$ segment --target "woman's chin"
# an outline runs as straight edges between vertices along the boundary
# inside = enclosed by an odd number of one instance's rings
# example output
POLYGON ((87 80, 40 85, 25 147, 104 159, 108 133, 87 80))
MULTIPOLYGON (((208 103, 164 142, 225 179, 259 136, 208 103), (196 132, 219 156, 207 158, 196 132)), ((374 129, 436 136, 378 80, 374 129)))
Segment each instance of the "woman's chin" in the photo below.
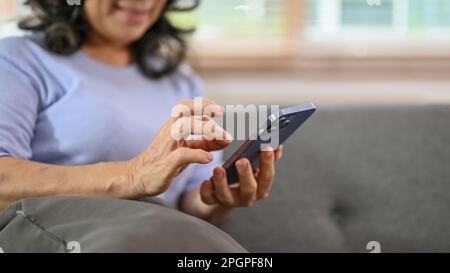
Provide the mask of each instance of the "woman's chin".
POLYGON ((145 24, 129 24, 126 22, 121 22, 123 21, 114 24, 114 26, 116 27, 108 26, 108 31, 107 31, 116 41, 129 42, 134 42, 140 39, 146 32, 151 26, 152 25, 147 23, 145 24))
POLYGON ((116 42, 119 44, 129 45, 141 39, 145 33, 145 31, 138 31, 132 32, 134 31, 130 31, 126 32, 117 32, 114 34, 114 38, 110 40, 118 41, 116 42))

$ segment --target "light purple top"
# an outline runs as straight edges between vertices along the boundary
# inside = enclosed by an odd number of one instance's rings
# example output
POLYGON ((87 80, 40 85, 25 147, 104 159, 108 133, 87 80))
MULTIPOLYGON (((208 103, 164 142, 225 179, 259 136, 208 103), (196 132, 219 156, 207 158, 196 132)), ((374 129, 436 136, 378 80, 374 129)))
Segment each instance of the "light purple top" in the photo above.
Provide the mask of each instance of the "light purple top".
MULTIPOLYGON (((202 96, 202 83, 187 65, 181 66, 176 73, 158 80, 149 79, 142 75, 135 64, 125 67, 113 67, 92 59, 80 51, 70 56, 60 56, 48 52, 30 37, 14 37, 0 40, 0 156, 9 156, 41 162, 60 165, 78 165, 105 162, 129 160, 144 150, 164 123, 169 118, 172 107, 181 100, 202 96)), ((175 207, 180 195, 184 192, 200 185, 203 180, 211 177, 213 167, 221 164, 221 153, 215 153, 215 159, 213 163, 206 165, 193 164, 181 173, 174 181, 169 189, 159 197, 175 207)))

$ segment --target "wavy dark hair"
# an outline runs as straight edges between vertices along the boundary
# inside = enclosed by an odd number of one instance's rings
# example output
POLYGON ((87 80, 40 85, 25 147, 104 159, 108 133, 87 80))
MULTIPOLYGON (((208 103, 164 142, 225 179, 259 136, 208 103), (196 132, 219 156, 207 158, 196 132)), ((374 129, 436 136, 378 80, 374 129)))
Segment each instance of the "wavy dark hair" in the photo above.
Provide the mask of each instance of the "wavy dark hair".
MULTIPOLYGON (((88 35, 91 30, 84 15, 83 8, 85 0, 81 0, 79 5, 69 5, 67 1, 57 0, 27 0, 25 4, 31 6, 33 12, 32 16, 22 19, 19 23, 19 28, 44 34, 43 36, 44 44, 49 51, 63 55, 69 55, 79 50, 87 40, 88 35)), ((168 0, 162 14, 152 27, 148 29, 141 39, 129 46, 134 56, 135 60, 143 74, 153 79, 157 79, 174 71, 186 57, 187 47, 183 34, 191 33, 193 29, 186 30, 178 28, 171 24, 167 16, 167 11, 188 11, 196 8, 199 4, 200 0, 193 0, 190 6, 182 6, 175 0, 168 0), (151 61, 157 58, 157 62, 151 61)))

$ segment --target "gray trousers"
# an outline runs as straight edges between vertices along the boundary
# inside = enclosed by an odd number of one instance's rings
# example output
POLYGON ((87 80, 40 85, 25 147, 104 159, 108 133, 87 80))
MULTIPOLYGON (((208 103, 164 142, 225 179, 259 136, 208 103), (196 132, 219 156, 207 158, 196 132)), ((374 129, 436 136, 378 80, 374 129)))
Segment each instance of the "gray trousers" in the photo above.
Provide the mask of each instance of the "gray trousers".
POLYGON ((228 235, 211 224, 173 209, 165 207, 155 202, 148 202, 102 198, 61 197, 46 197, 19 201, 13 204, 0 214, 0 252, 8 253, 19 252, 87 252, 222 252, 247 252, 241 246, 228 235))

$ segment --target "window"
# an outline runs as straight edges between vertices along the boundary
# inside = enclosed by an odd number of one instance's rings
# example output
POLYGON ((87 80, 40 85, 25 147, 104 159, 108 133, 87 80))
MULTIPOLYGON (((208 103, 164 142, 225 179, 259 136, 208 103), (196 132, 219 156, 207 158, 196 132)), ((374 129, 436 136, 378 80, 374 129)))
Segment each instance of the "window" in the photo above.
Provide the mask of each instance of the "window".
MULTIPOLYGON (((236 39, 240 38, 251 39, 263 39, 283 36, 287 19, 284 15, 284 5, 278 0, 255 0, 251 1, 231 0, 225 1, 203 1, 198 9, 190 14, 191 26, 193 21, 198 24, 196 36, 200 39, 207 40, 212 40, 225 37, 236 39)), ((184 24, 180 19, 178 23, 184 24)))
POLYGON ((413 29, 419 30, 425 28, 425 29, 442 28, 450 29, 450 1, 446 0, 429 0, 425 1, 421 0, 410 0, 409 3, 410 10, 409 14, 408 19, 409 26, 413 29))
MULTIPOLYGON (((190 12, 173 12, 170 16, 171 20, 179 26, 186 28, 196 27, 196 33, 191 37, 193 53, 198 61, 227 60, 236 63, 252 60, 276 60, 280 62, 287 62, 297 58, 336 57, 354 58, 369 57, 437 57, 445 56, 450 58, 450 0, 228 0, 224 1, 202 0, 199 8, 190 12)), ((0 37, 18 33, 14 22, 9 19, 24 13, 23 0, 0 0, 0 37)), ((182 2, 193 0, 177 0, 182 2)))
POLYGON ((24 6, 22 4, 23 0, 0 0, 0 38, 13 35, 18 35, 22 32, 18 31, 16 18, 20 15, 18 14, 24 14, 25 10, 24 6))
POLYGON ((191 47, 201 56, 227 57, 232 56, 245 58, 259 56, 276 56, 285 55, 297 40, 296 34, 301 28, 300 4, 301 0, 234 0, 220 1, 202 0, 199 8, 187 14, 174 12, 171 17, 173 22, 182 27, 190 28, 196 26, 196 31, 192 39, 195 46, 191 47))
MULTIPOLYGON (((279 63, 295 62, 300 59, 331 58, 409 59, 434 58, 450 58, 450 0, 247 0, 207 1, 203 0, 200 8, 195 13, 195 20, 191 20, 191 25, 197 25, 197 31, 193 36, 194 53, 200 61, 212 62, 216 59, 223 59, 221 65, 225 62, 231 62, 235 65, 252 59, 265 60, 275 59, 279 63)), ((184 21, 179 20, 182 26, 184 21)), ((174 18, 179 17, 175 13, 174 18)))
POLYGON ((12 18, 16 13, 17 7, 17 1, 15 0, 2 0, 0 3, 0 19, 1 21, 5 21, 12 18))
POLYGON ((418 37, 424 39, 437 38, 447 35, 446 38, 450 37, 450 1, 446 0, 379 0, 379 5, 373 4, 378 0, 308 0, 311 11, 307 19, 308 25, 305 39, 325 39, 348 38, 358 39, 372 37, 377 39, 384 38, 411 38, 418 37))
POLYGON ((343 0, 339 8, 342 10, 342 14, 340 22, 343 26, 386 26, 391 25, 393 21, 393 1, 391 0, 382 2, 382 5, 368 8, 367 2, 355 0, 343 0))

